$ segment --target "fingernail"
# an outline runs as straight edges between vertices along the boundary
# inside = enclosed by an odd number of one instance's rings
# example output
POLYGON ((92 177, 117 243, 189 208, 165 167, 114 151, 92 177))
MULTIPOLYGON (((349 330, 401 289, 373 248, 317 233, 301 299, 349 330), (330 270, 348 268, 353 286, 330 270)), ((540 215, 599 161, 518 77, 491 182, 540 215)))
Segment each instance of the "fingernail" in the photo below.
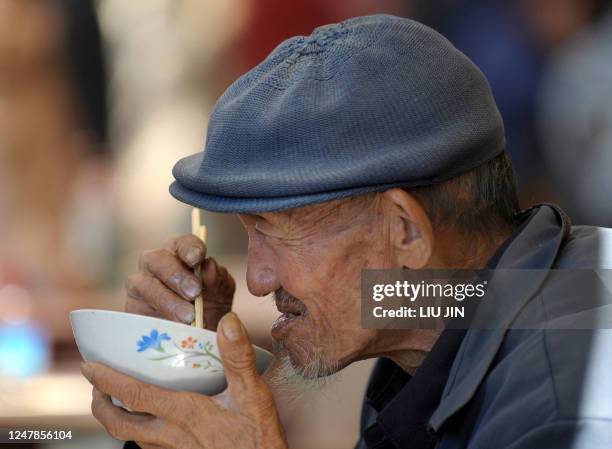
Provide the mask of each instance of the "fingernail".
POLYGON ((178 305, 176 313, 179 319, 180 319, 184 322, 189 324, 194 321, 195 317, 194 311, 192 307, 187 304, 183 304, 185 305, 178 305))
POLYGON ((188 264, 192 266, 196 265, 200 260, 200 259, 202 252, 201 248, 197 247, 194 247, 188 251, 185 257, 188 264))
POLYGON ((81 362, 80 365, 80 369, 85 378, 89 381, 91 381, 93 374, 93 366, 91 363, 87 362, 81 362))
POLYGON ((184 277, 181 283, 181 289, 188 297, 193 298, 197 297, 201 292, 201 286, 198 281, 191 277, 184 277))
POLYGON ((242 333, 242 325, 239 320, 236 314, 232 312, 228 312, 222 319, 222 330, 224 335, 231 341, 237 341, 240 337, 242 333))

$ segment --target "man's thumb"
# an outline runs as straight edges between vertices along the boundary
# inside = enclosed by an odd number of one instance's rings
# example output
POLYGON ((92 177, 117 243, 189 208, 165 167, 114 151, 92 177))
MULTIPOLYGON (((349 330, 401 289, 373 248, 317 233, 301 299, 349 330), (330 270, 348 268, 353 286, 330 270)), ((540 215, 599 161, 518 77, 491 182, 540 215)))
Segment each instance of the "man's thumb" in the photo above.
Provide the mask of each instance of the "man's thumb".
POLYGON ((255 353, 245 329, 241 322, 235 313, 229 311, 219 322, 217 339, 224 368, 225 373, 229 386, 248 387, 257 379, 256 361, 255 353))

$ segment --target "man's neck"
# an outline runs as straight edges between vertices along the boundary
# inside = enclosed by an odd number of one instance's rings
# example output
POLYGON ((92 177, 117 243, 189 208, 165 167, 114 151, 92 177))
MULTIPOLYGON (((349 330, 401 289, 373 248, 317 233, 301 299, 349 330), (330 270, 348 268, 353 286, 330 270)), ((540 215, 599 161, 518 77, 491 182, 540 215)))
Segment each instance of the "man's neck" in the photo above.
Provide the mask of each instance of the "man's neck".
MULTIPOLYGON (((455 235, 437 236, 438 246, 438 252, 433 255, 430 264, 423 268, 450 269, 484 269, 497 250, 511 234, 512 230, 509 228, 499 232, 494 236, 475 238, 468 242, 455 235)), ((390 358, 405 371, 411 374, 415 372, 436 343, 442 331, 436 330, 413 330, 382 330, 380 336, 385 349, 377 356, 390 358)))
POLYGON ((512 233, 512 227, 505 227, 500 229, 494 234, 484 234, 472 236, 465 236, 456 232, 448 231, 441 231, 436 233, 436 247, 429 262, 425 268, 434 269, 484 269, 501 245, 509 238, 512 233))

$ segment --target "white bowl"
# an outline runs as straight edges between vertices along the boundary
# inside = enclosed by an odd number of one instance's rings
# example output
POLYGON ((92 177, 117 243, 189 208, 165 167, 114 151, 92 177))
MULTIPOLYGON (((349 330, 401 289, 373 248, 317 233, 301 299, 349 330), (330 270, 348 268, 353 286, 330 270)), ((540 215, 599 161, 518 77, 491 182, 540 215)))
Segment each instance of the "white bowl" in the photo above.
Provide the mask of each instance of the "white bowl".
MULTIPOLYGON (((218 394, 226 388, 226 382, 214 332, 163 319, 114 311, 83 309, 70 312, 70 319, 74 336, 81 355, 86 361, 102 363, 147 383, 174 390, 195 392, 210 395, 218 394)), ((261 373, 268 367, 273 358, 272 353, 255 346, 257 371, 261 373)), ((118 401, 113 400, 117 405, 121 405, 118 401)))

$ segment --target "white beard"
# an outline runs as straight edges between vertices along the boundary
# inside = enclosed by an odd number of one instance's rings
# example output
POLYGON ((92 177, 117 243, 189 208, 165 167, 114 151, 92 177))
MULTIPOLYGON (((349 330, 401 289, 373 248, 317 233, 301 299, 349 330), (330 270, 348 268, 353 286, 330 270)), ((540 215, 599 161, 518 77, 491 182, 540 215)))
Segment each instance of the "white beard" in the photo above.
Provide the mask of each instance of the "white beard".
POLYGON ((338 367, 325 362, 317 351, 309 351, 303 349, 306 356, 304 365, 300 367, 296 367, 293 363, 289 354, 282 344, 275 344, 274 352, 275 354, 275 360, 270 368, 266 373, 265 377, 268 384, 275 394, 281 395, 290 402, 294 402, 303 398, 305 394, 323 390, 338 378, 334 374, 338 371, 338 367))

